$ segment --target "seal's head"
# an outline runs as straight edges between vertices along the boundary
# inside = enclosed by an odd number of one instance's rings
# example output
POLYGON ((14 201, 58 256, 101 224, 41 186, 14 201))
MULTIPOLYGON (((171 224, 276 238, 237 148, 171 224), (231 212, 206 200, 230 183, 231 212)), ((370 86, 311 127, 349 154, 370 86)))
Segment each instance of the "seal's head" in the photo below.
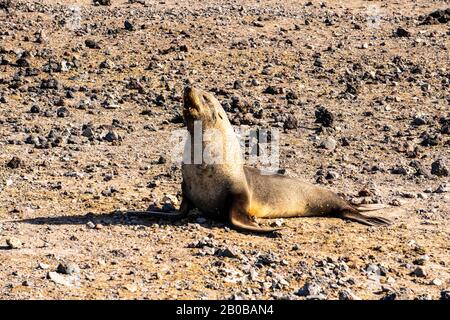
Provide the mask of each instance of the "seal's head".
POLYGON ((202 121, 202 127, 206 129, 214 127, 219 119, 223 120, 227 119, 226 115, 219 101, 211 94, 195 87, 187 86, 184 91, 184 102, 183 115, 185 123, 187 126, 189 131, 192 131, 195 121, 202 121))

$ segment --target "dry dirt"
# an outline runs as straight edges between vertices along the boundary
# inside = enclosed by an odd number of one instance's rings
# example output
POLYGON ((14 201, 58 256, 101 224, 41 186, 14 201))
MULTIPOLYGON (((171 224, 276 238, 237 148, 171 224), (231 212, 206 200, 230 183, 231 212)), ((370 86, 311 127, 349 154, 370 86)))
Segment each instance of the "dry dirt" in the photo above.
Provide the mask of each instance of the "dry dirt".
POLYGON ((283 1, 175 1, 144 1, 134 3, 112 0, 112 6, 95 6, 89 1, 0 1, 0 299, 280 299, 448 299, 450 283, 450 185, 449 181, 450 129, 450 24, 445 13, 435 19, 426 18, 433 10, 450 8, 448 1, 283 1), (132 214, 127 210, 145 210, 152 202, 161 207, 165 195, 180 196, 181 168, 171 162, 171 133, 184 127, 180 119, 183 85, 188 81, 217 95, 235 125, 270 127, 281 130, 281 166, 287 174, 326 186, 355 203, 383 203, 390 207, 381 213, 395 222, 389 227, 373 228, 332 218, 302 218, 260 223, 280 223, 285 228, 270 237, 235 231, 222 222, 206 220, 195 209, 184 221, 157 220, 146 213, 132 214), (315 121, 319 105, 327 109, 335 121, 328 127, 315 121))

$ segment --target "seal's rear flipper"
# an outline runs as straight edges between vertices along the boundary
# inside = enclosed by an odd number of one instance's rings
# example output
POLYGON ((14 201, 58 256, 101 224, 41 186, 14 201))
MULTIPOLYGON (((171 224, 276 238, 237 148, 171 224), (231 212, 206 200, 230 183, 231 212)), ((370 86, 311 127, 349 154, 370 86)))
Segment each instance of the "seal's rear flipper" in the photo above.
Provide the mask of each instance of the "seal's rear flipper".
POLYGON ((267 233, 275 231, 281 229, 279 228, 261 227, 246 214, 236 206, 232 206, 230 213, 230 221, 233 226, 237 229, 247 231, 262 233, 267 233))
POLYGON ((393 223, 389 220, 384 218, 373 216, 367 216, 360 213, 359 212, 345 211, 338 217, 345 219, 357 222, 365 225, 372 226, 389 225, 393 223))
POLYGON ((364 211, 374 211, 388 208, 389 207, 383 204, 361 204, 357 206, 356 205, 356 209, 361 212, 364 211))

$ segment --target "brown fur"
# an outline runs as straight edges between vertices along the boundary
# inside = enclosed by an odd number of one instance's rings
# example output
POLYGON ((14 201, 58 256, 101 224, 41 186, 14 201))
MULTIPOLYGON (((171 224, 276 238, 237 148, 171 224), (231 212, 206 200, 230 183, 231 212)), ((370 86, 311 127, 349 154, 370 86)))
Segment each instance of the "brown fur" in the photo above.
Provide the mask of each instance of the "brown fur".
MULTIPOLYGON (((192 164, 186 163, 182 165, 183 179, 183 200, 181 208, 182 213, 186 213, 192 208, 197 207, 205 214, 219 218, 228 218, 232 225, 240 229, 258 232, 264 232, 273 231, 273 228, 262 228, 254 222, 253 218, 278 218, 320 216, 332 216, 347 219, 368 225, 375 225, 388 224, 389 220, 377 217, 369 217, 361 214, 359 210, 329 190, 291 178, 277 174, 271 175, 262 175, 258 169, 244 166, 240 151, 239 143, 225 112, 215 97, 204 91, 191 87, 185 89, 183 114, 188 129, 192 136, 194 128, 194 121, 202 121, 202 127, 203 131, 214 128, 220 132, 220 139, 205 139, 201 141, 202 151, 206 149, 212 153, 223 152, 227 157, 225 162, 218 164, 192 164)), ((190 147, 195 144, 191 140, 190 147)))

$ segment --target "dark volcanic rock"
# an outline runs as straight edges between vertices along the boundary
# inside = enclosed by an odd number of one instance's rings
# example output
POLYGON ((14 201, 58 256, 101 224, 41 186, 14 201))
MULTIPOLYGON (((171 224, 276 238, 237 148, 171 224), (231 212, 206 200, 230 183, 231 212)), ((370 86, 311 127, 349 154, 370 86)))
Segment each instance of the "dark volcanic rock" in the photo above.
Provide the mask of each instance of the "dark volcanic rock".
POLYGON ((19 158, 15 156, 6 164, 7 167, 12 169, 16 169, 20 167, 22 163, 22 160, 19 158))
POLYGON ((449 170, 442 159, 437 159, 439 160, 434 161, 431 166, 431 172, 433 175, 442 176, 448 176, 449 174, 449 170))
POLYGON ((290 114, 288 114, 286 118, 286 119, 283 124, 283 128, 286 130, 289 129, 297 129, 298 127, 298 120, 294 115, 290 114))
POLYGON ((87 47, 91 49, 100 49, 100 45, 95 41, 91 39, 88 39, 86 40, 85 41, 86 48, 87 47))
POLYGON ((398 28, 394 31, 394 36, 397 37, 410 37, 410 32, 403 28, 400 27, 398 28))
POLYGON ((334 119, 333 114, 324 107, 319 105, 315 111, 315 118, 316 118, 315 122, 320 124, 325 127, 331 127, 333 123, 334 119))
POLYGON ((283 92, 283 88, 279 87, 272 86, 268 86, 263 92, 263 93, 275 95, 278 94, 282 94, 283 92))
POLYGON ((440 23, 444 24, 450 21, 450 8, 448 8, 444 10, 437 10, 432 12, 426 16, 421 18, 424 20, 420 23, 423 25, 437 24, 440 23))
POLYGON ((49 79, 44 79, 41 81, 40 88, 43 89, 55 89, 57 90, 61 88, 60 84, 59 83, 55 78, 51 78, 49 79))
POLYGON ((125 20, 124 24, 124 28, 129 31, 133 31, 135 30, 134 26, 130 21, 126 20, 125 20))

